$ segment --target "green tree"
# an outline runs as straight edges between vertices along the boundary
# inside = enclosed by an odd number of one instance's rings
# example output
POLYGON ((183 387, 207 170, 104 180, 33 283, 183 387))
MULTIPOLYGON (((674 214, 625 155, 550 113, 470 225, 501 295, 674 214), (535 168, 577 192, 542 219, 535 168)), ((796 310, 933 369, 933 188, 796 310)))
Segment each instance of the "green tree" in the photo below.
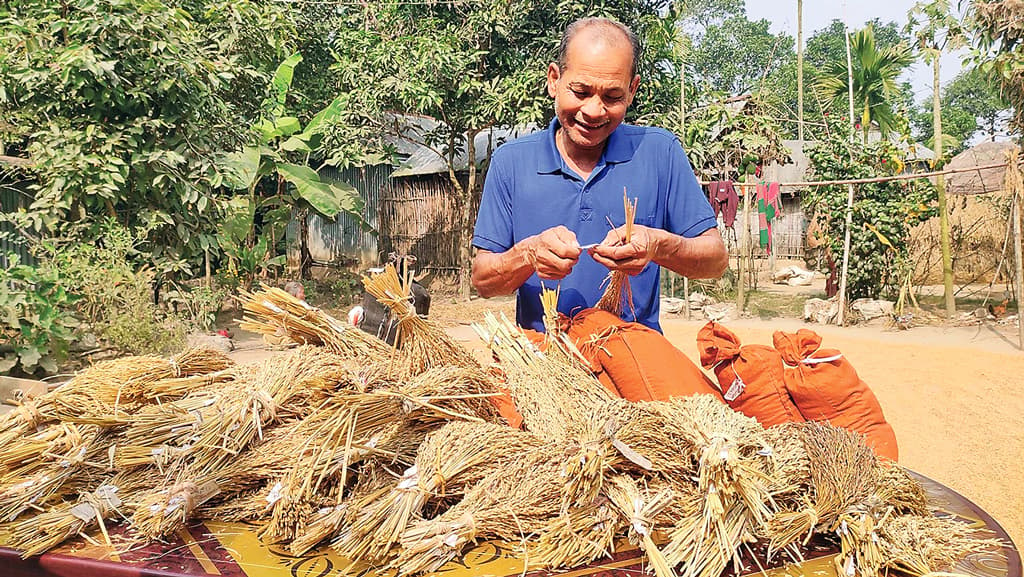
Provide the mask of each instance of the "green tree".
POLYGON ((216 243, 211 231, 218 218, 213 200, 222 179, 214 166, 218 151, 234 148, 244 137, 260 99, 251 96, 267 84, 260 62, 275 60, 274 52, 290 37, 284 10, 274 3, 217 1, 170 5, 157 0, 87 0, 71 4, 26 0, 0 7, 0 111, 6 122, 0 125, 0 138, 8 152, 25 160, 16 170, 33 183, 35 199, 27 214, 15 218, 22 229, 53 235, 68 220, 88 222, 101 215, 115 216, 125 224, 143 226, 150 231, 154 260, 163 272, 187 269, 216 243))
MULTIPOLYGON (((816 31, 807 39, 805 51, 805 60, 817 70, 822 70, 832 63, 844 63, 846 59, 845 42, 844 38, 845 26, 842 20, 833 19, 828 26, 816 31)), ((874 31, 876 47, 880 49, 890 48, 907 42, 908 38, 903 33, 900 26, 895 22, 884 22, 876 18, 865 23, 865 27, 871 27, 874 31)))
MULTIPOLYGON (((905 45, 899 44, 885 48, 879 48, 875 41, 873 27, 869 26, 852 34, 850 40, 853 66, 852 89, 855 106, 859 107, 860 121, 865 143, 872 121, 877 123, 884 137, 897 126, 899 121, 891 105, 893 99, 898 93, 898 76, 912 62, 911 53, 905 45)), ((817 86, 825 99, 841 104, 845 102, 850 91, 846 58, 841 62, 828 62, 817 82, 817 86)))
POLYGON ((966 20, 966 28, 974 40, 971 56, 982 72, 996 83, 1013 111, 1013 122, 1018 130, 1024 125, 1024 11, 1019 2, 1004 0, 987 1, 976 0, 970 4, 966 20))
MULTIPOLYGON (((550 0, 542 2, 509 2, 502 0, 483 0, 469 3, 416 3, 385 1, 362 6, 337 5, 332 48, 337 60, 333 68, 340 82, 339 88, 369 117, 387 110, 425 115, 438 121, 438 128, 420 138, 421 143, 434 149, 445 161, 461 214, 460 233, 461 259, 460 289, 463 295, 469 295, 470 235, 486 162, 481 167, 471 161, 465 181, 457 174, 456 153, 465 145, 468 159, 476 157, 475 136, 489 127, 546 122, 553 113, 543 86, 547 63, 555 59, 560 33, 571 21, 588 14, 612 16, 631 26, 640 38, 646 38, 649 29, 670 36, 658 13, 669 3, 658 1, 604 1, 585 4, 550 0)), ((641 118, 650 108, 647 102, 657 102, 656 92, 667 77, 666 68, 655 65, 667 56, 645 52, 640 72, 645 79, 632 116, 641 118)))
MULTIPOLYGON (((942 89, 941 108, 944 145, 944 156, 951 157, 964 150, 974 137, 992 139, 1007 132, 1007 122, 1012 112, 1008 103, 1002 98, 997 89, 978 67, 974 67, 960 73, 942 89)), ((930 146, 933 135, 933 103, 931 98, 922 103, 912 119, 916 137, 930 146)))
POLYGON ((760 88, 765 77, 777 73, 795 60, 794 39, 786 34, 772 34, 769 29, 770 24, 767 20, 749 21, 744 14, 729 17, 720 23, 711 23, 700 38, 695 41, 690 61, 695 79, 708 89, 734 95, 752 92, 760 88))

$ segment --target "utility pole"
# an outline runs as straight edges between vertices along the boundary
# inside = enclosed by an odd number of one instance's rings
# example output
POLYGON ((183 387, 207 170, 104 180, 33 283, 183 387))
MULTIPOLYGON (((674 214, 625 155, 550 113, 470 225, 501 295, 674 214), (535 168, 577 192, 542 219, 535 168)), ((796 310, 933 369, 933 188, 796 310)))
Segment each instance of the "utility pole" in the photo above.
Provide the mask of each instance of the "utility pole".
POLYGON ((804 123, 803 119, 804 111, 803 70, 803 54, 802 31, 802 8, 803 0, 797 0, 797 22, 798 26, 797 33, 797 64, 798 68, 797 73, 798 101, 798 140, 803 142, 804 138, 804 123))
MULTIPOLYGON (((837 324, 841 326, 845 324, 846 299, 849 257, 851 245, 852 214, 854 199, 854 184, 848 184, 848 193, 845 220, 845 228, 843 256, 839 291, 837 324)), ((848 69, 849 131, 851 146, 850 150, 851 162, 853 159, 853 146, 855 139, 853 126, 854 116, 852 61, 849 32, 848 28, 844 24, 844 34, 848 69)))

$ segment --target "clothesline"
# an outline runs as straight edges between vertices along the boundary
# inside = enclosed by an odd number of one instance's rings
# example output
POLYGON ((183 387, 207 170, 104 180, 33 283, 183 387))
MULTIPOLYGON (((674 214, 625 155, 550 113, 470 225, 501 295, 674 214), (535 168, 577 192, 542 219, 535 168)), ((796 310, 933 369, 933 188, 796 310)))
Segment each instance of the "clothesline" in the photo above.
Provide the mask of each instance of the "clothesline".
MULTIPOLYGON (((802 187, 876 183, 901 180, 910 180, 950 174, 1006 167, 1006 162, 981 165, 972 167, 958 168, 922 173, 915 173, 881 177, 824 181, 788 182, 779 182, 780 187, 802 187)), ((760 182, 751 182, 733 181, 733 187, 749 187, 756 186, 760 182)), ((708 185, 715 181, 705 181, 701 180, 700 185, 708 185)), ((761 182, 765 182, 762 178, 761 182)))

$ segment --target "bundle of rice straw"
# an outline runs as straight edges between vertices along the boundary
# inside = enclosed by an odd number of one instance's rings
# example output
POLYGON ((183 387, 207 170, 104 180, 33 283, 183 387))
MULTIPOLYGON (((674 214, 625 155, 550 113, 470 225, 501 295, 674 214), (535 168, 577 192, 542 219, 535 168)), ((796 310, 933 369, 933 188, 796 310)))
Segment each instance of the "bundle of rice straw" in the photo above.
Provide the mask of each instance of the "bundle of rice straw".
POLYGON ((468 488, 488 475, 501 470, 525 451, 539 447, 542 441, 531 435, 498 424, 466 422, 451 422, 428 436, 421 445, 414 465, 407 470, 392 491, 382 499, 356 512, 352 522, 332 545, 341 554, 354 561, 366 559, 378 561, 387 558, 392 547, 399 541, 410 522, 420 517, 429 499, 458 497, 468 488))
POLYGON ((657 577, 674 577, 675 574, 666 558, 654 541, 653 534, 657 517, 674 501, 674 493, 667 487, 656 493, 645 498, 635 480, 629 476, 618 475, 609 480, 606 494, 629 526, 629 540, 640 547, 645 553, 657 577))
POLYGON ((886 567, 902 571, 914 576, 924 576, 944 570, 953 570, 956 563, 973 553, 988 551, 1008 545, 1003 541, 985 536, 985 531, 951 518, 910 515, 895 515, 887 518, 877 529, 879 551, 886 567))
MULTIPOLYGON (((624 309, 624 304, 629 307, 630 312, 634 310, 631 289, 627 273, 619 271, 612 271, 606 279, 607 285, 603 294, 595 308, 607 311, 619 317, 624 309)), ((638 199, 634 199, 631 204, 624 187, 623 200, 625 216, 625 233, 622 239, 622 244, 630 244, 638 199)))
POLYGON ((362 278, 363 284, 367 292, 390 310, 397 323, 395 346, 405 354, 394 358, 398 375, 409 376, 418 374, 432 367, 449 366, 478 367, 478 363, 470 352, 455 341, 440 327, 428 319, 418 316, 413 305, 411 274, 407 268, 404 278, 400 278, 394 265, 389 263, 383 272, 362 278))
POLYGON ((738 413, 707 396, 693 396, 675 402, 681 422, 690 422, 690 433, 699 453, 698 462, 697 491, 702 501, 699 516, 679 519, 672 531, 664 552, 671 566, 686 562, 682 576, 716 577, 731 563, 738 572, 741 566, 741 547, 754 541, 757 534, 761 533, 778 508, 769 491, 771 483, 759 454, 767 445, 763 430, 757 421, 738 413))
POLYGON ((75 503, 62 503, 34 516, 26 518, 11 526, 6 534, 5 545, 21 550, 23 559, 41 554, 76 536, 85 535, 85 531, 98 524, 109 546, 110 544, 104 520, 115 514, 122 518, 130 513, 132 505, 125 501, 135 492, 150 488, 157 479, 141 470, 128 473, 120 473, 98 484, 90 491, 83 492, 75 503))
POLYGON ((560 474, 564 458, 564 445, 557 443, 546 443, 523 451, 518 451, 500 468, 493 471, 467 491, 463 499, 435 518, 412 523, 400 537, 401 553, 389 566, 405 573, 419 573, 435 571, 456 556, 477 539, 494 537, 509 540, 520 540, 543 529, 560 511, 560 497, 563 481, 560 474))
POLYGON ((391 347, 381 340, 358 329, 295 297, 283 290, 261 284, 261 290, 256 292, 238 291, 245 315, 240 325, 242 329, 265 335, 286 336, 296 343, 322 346, 341 356, 365 362, 387 358, 391 353, 391 347))
POLYGON ((491 350, 499 360, 507 378, 507 385, 518 411, 522 414, 525 426, 531 432, 547 440, 567 439, 586 430, 592 415, 612 398, 606 389, 591 373, 576 366, 561 361, 555 356, 542 354, 503 314, 500 320, 488 313, 483 325, 473 325, 474 329, 489 345, 491 350))
POLYGON ((110 427, 124 424, 129 414, 139 407, 143 392, 151 384, 162 379, 195 376, 222 370, 234 363, 222 353, 207 349, 191 349, 169 358, 153 356, 134 356, 100 362, 76 374, 70 381, 34 400, 27 401, 0 420, 0 447, 14 442, 41 424, 58 420, 110 427))
POLYGON ((836 531, 839 527, 840 516, 859 507, 864 508, 876 490, 881 472, 878 459, 859 434, 824 423, 807 422, 800 424, 799 428, 808 458, 810 485, 806 508, 800 510, 779 512, 770 523, 767 534, 770 538, 770 545, 773 550, 779 550, 802 538, 807 539, 815 529, 828 532, 836 531))
POLYGON ((55 453, 43 453, 42 459, 33 462, 23 463, 5 474, 0 485, 0 521, 10 522, 26 511, 44 505, 50 500, 69 490, 66 486, 88 470, 89 466, 103 470, 105 465, 94 461, 100 454, 105 454, 112 438, 97 426, 68 424, 62 426, 63 436, 54 444, 55 453))
POLYGON ((538 534, 528 547, 527 557, 533 565, 543 567, 575 567, 587 564, 604 557, 610 557, 615 549, 615 540, 627 524, 616 512, 609 499, 603 497, 589 503, 574 507, 553 517, 538 530, 538 534))

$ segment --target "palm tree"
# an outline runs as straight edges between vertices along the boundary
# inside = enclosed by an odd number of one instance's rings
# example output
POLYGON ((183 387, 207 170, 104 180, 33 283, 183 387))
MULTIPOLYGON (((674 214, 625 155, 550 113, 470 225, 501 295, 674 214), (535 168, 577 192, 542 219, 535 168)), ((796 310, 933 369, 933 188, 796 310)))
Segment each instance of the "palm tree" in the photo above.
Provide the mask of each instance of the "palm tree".
MULTIPOLYGON (((910 49, 902 44, 880 49, 876 45, 873 27, 869 26, 851 35, 851 47, 853 67, 853 100, 862 107, 861 122, 865 143, 871 121, 876 122, 882 134, 886 135, 895 127, 896 117, 888 101, 897 93, 897 77, 913 61, 910 49)), ((827 63, 817 84, 825 99, 839 101, 847 100, 848 82, 847 64, 844 60, 827 63)))

